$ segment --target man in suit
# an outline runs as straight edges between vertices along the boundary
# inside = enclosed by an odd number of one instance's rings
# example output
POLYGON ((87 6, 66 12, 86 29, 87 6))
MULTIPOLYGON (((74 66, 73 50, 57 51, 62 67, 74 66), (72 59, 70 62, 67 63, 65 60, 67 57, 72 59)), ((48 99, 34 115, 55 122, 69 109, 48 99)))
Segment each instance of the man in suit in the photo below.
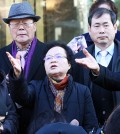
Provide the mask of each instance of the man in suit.
MULTIPOLYGON (((120 50, 120 45, 119 41, 115 40, 114 39, 117 31, 116 16, 114 12, 104 8, 99 8, 97 9, 96 9, 90 13, 88 18, 89 28, 89 33, 94 43, 94 44, 87 48, 88 52, 95 58, 97 62, 101 64, 100 62, 102 55, 101 57, 101 52, 103 51, 107 51, 106 57, 106 65, 103 66, 105 66, 110 70, 114 72, 119 72, 120 70, 119 64, 120 60, 119 54, 120 50)), ((115 92, 113 94, 112 92, 105 89, 96 84, 91 81, 89 73, 90 73, 90 70, 86 68, 84 68, 78 64, 75 63, 73 67, 73 76, 75 81, 80 82, 88 86, 91 90, 91 92, 95 108, 98 119, 100 125, 103 125, 106 120, 113 109, 119 102, 119 94, 115 92)), ((88 59, 84 61, 85 56, 82 51, 75 55, 76 60, 77 58, 76 62, 79 63, 80 58, 84 58, 80 60, 83 60, 84 62, 88 62, 92 64, 92 62, 88 59)), ((82 63, 83 66, 85 66, 85 63, 82 63)))
MULTIPOLYGON (((12 67, 6 54, 6 51, 11 53, 13 55, 12 56, 16 57, 16 54, 20 56, 21 62, 21 66, 23 70, 25 79, 29 82, 30 81, 34 79, 43 79, 45 75, 45 73, 43 63, 42 53, 45 46, 45 44, 41 42, 35 37, 36 27, 36 23, 40 18, 40 16, 36 16, 31 6, 28 2, 23 2, 19 3, 16 3, 11 6, 9 13, 8 18, 3 18, 3 21, 8 24, 10 32, 11 35, 13 40, 12 43, 5 47, 1 49, 0 50, 0 68, 4 70, 7 76, 10 68, 12 67)), ((28 110, 25 114, 25 108, 20 106, 18 109, 18 113, 20 114, 20 134, 24 134, 25 133, 25 129, 27 128, 25 124, 26 124, 29 122, 30 116, 28 110)), ((13 100, 15 101, 14 98, 15 97, 11 95, 13 100)))
POLYGON ((102 87, 109 90, 114 91, 120 91, 120 72, 114 72, 108 69, 108 68, 101 65, 97 63, 96 59, 85 49, 83 49, 83 52, 85 56, 85 58, 77 59, 75 59, 77 63, 81 64, 80 65, 84 66, 89 69, 91 70, 90 73, 90 77, 92 81, 93 82, 102 87), (90 60, 89 61, 89 62, 86 61, 90 60))

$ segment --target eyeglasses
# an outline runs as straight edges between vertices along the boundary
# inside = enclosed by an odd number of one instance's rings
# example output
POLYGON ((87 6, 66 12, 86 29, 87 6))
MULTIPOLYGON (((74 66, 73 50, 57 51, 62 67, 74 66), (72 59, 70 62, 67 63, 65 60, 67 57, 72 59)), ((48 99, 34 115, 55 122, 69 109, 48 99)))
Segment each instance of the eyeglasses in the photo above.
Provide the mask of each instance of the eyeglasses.
POLYGON ((24 28, 29 28, 31 24, 35 23, 33 22, 21 22, 23 23, 17 22, 19 23, 13 23, 9 24, 11 28, 16 29, 19 27, 21 26, 19 25, 23 25, 24 28))
POLYGON ((50 56, 50 55, 45 57, 44 60, 45 61, 50 61, 54 58, 58 60, 60 60, 64 58, 68 58, 65 56, 60 55, 56 54, 58 55, 50 56))

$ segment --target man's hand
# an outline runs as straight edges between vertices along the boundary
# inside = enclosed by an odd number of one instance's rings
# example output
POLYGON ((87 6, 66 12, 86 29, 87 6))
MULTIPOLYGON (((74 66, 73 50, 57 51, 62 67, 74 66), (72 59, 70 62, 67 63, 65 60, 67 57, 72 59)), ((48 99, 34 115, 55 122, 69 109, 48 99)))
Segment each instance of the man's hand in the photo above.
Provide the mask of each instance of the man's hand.
POLYGON ((79 126, 79 124, 78 120, 74 119, 69 123, 72 125, 79 126))
POLYGON ((91 54, 85 49, 83 49, 83 53, 84 53, 86 57, 84 58, 79 59, 75 59, 76 63, 77 63, 89 69, 91 69, 97 76, 99 74, 100 68, 97 62, 91 54))
POLYGON ((19 54, 16 54, 16 58, 15 58, 8 52, 6 52, 7 56, 8 56, 9 60, 11 63, 13 67, 15 75, 17 78, 19 77, 21 73, 21 69, 20 56, 19 54))

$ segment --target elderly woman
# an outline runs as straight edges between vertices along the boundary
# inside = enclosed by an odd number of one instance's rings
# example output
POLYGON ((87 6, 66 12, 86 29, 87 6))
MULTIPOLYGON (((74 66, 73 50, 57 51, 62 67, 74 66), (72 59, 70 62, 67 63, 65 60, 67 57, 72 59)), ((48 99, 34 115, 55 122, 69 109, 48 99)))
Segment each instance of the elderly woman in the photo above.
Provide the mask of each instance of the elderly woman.
POLYGON ((52 42, 47 45, 45 52, 44 50, 44 64, 47 76, 46 76, 45 80, 41 81, 36 80, 32 81, 28 84, 27 83, 24 78, 22 70, 21 71, 20 60, 19 56, 18 54, 15 60, 7 51, 7 53, 8 57, 13 67, 9 75, 10 79, 10 82, 13 90, 11 91, 14 96, 15 96, 16 100, 19 104, 34 107, 33 119, 31 122, 32 125, 30 125, 29 132, 33 133, 39 129, 35 127, 37 123, 38 124, 37 120, 43 117, 40 117, 41 113, 48 111, 49 112, 53 112, 55 111, 63 115, 67 122, 70 123, 73 119, 77 120, 79 125, 83 127, 86 131, 86 132, 90 132, 93 128, 97 128, 98 126, 96 117, 89 89, 85 86, 77 83, 73 81, 72 77, 69 73, 68 75, 68 71, 71 67, 72 59, 73 54, 70 48, 66 46, 66 44, 58 42, 52 42))

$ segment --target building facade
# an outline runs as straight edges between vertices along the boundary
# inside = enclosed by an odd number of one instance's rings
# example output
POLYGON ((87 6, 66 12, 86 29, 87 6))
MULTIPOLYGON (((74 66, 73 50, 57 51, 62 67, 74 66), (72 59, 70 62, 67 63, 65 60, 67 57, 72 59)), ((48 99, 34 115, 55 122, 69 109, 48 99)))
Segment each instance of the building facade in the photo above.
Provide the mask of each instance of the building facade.
MULTIPOLYGON (((36 14, 37 15, 41 16, 40 22, 39 20, 37 23, 37 30, 36 35, 38 39, 44 42, 46 42, 54 40, 62 40, 66 42, 67 43, 74 37, 86 32, 87 32, 88 26, 87 18, 88 14, 88 11, 90 6, 94 0, 26 0, 26 1, 30 2, 36 14)), ((11 4, 20 2, 25 1, 25 0, 0 0, 0 48, 8 44, 12 41, 11 36, 9 32, 9 26, 2 21, 2 18, 4 18, 8 17, 8 12, 10 8, 11 4)))

